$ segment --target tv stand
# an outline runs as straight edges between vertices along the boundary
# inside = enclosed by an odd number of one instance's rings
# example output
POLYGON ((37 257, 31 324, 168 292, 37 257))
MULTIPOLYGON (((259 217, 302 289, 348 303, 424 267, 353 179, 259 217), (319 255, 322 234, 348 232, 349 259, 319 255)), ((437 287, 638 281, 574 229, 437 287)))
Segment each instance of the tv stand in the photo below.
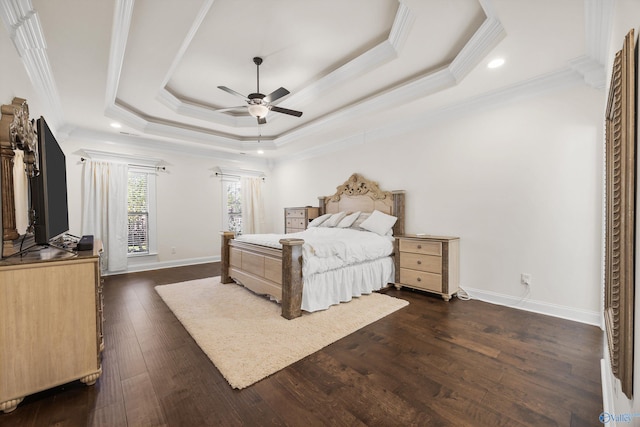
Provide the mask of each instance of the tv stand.
POLYGON ((101 354, 104 348, 102 321, 102 286, 100 274, 100 262, 101 246, 98 241, 93 251, 75 253, 50 246, 33 248, 24 255, 7 258, 0 262, 0 357, 0 411, 12 412, 25 396, 73 381, 78 380, 88 385, 94 384, 101 375, 101 354))

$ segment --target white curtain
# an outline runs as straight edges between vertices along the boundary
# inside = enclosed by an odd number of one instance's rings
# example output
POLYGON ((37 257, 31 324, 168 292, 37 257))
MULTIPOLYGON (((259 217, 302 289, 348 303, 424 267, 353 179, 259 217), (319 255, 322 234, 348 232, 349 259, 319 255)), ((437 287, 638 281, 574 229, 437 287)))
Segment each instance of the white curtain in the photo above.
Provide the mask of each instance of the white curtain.
POLYGON ((113 272, 126 270, 127 264, 128 229, 127 214, 128 165, 119 163, 97 162, 86 160, 83 170, 82 235, 93 235, 95 239, 101 239, 104 248, 103 261, 108 271, 113 272))
POLYGON ((244 234, 264 233, 264 206, 262 194, 262 186, 263 182, 261 178, 251 177, 243 177, 241 180, 242 202, 242 229, 244 234))

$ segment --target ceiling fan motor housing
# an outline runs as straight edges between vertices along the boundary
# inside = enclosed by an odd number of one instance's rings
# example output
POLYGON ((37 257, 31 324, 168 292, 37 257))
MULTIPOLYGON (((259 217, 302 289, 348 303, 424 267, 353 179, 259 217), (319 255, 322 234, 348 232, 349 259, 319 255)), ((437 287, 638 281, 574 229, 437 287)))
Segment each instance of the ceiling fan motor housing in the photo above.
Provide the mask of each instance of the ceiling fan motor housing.
POLYGON ((254 103, 262 103, 262 101, 265 97, 265 95, 260 93, 252 93, 247 96, 247 98, 254 103))

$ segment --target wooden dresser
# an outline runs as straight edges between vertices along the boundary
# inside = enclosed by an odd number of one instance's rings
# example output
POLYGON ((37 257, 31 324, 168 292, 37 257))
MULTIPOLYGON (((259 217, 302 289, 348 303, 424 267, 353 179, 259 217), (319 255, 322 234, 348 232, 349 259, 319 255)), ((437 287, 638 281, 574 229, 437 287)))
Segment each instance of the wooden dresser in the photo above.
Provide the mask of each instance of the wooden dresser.
POLYGON ((396 237, 395 242, 395 285, 398 290, 404 286, 439 294, 447 302, 459 290, 459 238, 453 237, 418 235, 403 235, 396 237))
POLYGON ((52 248, 45 248, 22 257, 14 256, 0 261, 0 410, 10 412, 28 395, 76 380, 80 380, 88 385, 94 384, 101 374, 101 353, 104 348, 103 331, 103 305, 100 263, 101 243, 97 240, 92 251, 79 252, 75 256, 63 250, 52 248))
POLYGON ((285 233, 293 233, 303 231, 306 229, 311 220, 319 216, 319 208, 307 206, 308 207, 289 207, 284 209, 285 225, 285 233))

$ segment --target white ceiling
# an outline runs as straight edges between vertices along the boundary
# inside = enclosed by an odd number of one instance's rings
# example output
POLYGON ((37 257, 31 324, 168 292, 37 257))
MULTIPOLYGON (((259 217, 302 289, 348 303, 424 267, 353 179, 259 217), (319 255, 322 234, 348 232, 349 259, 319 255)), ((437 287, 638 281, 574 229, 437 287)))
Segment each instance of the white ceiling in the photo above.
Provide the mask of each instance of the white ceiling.
POLYGON ((258 148, 269 158, 291 158, 377 133, 383 133, 519 96, 525 96, 560 85, 586 83, 598 88, 604 85, 603 59, 609 42, 597 36, 607 33, 613 3, 599 0, 547 0, 525 1, 501 0, 324 0, 320 2, 288 0, 30 0, 0 0, 0 12, 14 47, 27 70, 33 88, 24 88, 25 94, 35 90, 46 102, 49 112, 48 120, 57 123, 58 134, 113 139, 202 152, 255 155, 258 148), (260 68, 260 92, 267 94, 282 86, 292 92, 273 104, 304 112, 301 118, 270 112, 266 124, 260 126, 244 109, 220 112, 223 108, 243 105, 245 101, 217 88, 224 85, 245 95, 256 91, 256 67, 251 59, 257 55, 265 60, 260 68), (486 62, 499 56, 506 60, 505 66, 491 71, 486 62), (123 124, 121 130, 109 127, 114 120, 123 124))

